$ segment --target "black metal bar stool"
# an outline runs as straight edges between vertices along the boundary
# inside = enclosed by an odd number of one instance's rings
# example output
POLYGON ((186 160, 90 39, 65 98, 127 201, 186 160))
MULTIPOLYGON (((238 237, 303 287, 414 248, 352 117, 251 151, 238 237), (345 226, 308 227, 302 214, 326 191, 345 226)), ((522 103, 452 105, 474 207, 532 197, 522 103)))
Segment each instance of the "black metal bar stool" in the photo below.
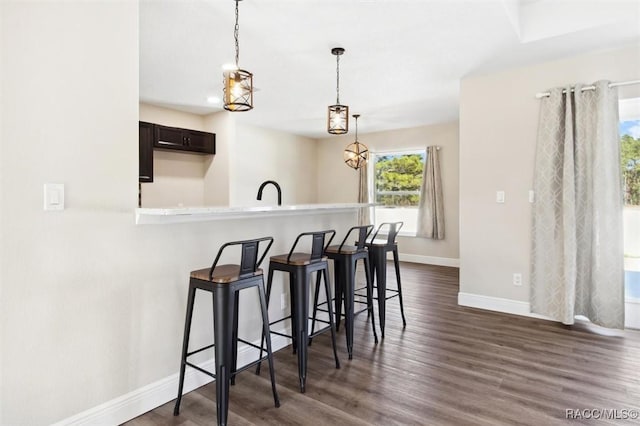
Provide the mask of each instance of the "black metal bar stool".
POLYGON ((406 321, 404 313, 397 243, 395 239, 403 225, 403 222, 395 222, 393 223, 382 223, 375 232, 371 240, 364 245, 368 248, 371 262, 372 281, 378 281, 374 285, 377 289, 377 296, 379 315, 379 319, 382 338, 385 336, 385 316, 386 300, 395 297, 399 297, 399 300, 403 326, 406 327, 406 321), (386 273, 387 269, 386 256, 388 252, 392 252, 393 254, 397 285, 397 289, 388 289, 386 285, 386 273), (375 239, 381 231, 387 231, 387 239, 375 239), (372 273, 375 271, 375 279, 372 273), (388 291, 391 295, 387 296, 388 291))
MULTIPOLYGON (((289 273, 290 292, 292 297, 291 315, 273 322, 269 325, 278 323, 291 318, 292 330, 292 336, 271 330, 271 333, 286 337, 291 338, 295 353, 297 354, 300 390, 304 394, 306 383, 308 345, 311 338, 330 329, 336 368, 340 368, 336 347, 335 332, 335 325, 330 303, 328 327, 309 335, 308 330, 309 308, 309 291, 312 273, 316 271, 317 285, 320 285, 320 273, 323 276, 327 300, 331 300, 327 257, 323 255, 325 248, 325 238, 330 235, 327 247, 335 235, 335 230, 314 232, 306 232, 298 235, 289 253, 270 257, 269 272, 267 283, 267 304, 270 298, 274 270, 289 273), (294 252, 300 240, 300 238, 311 236, 311 253, 294 252)), ((257 372, 259 372, 260 364, 258 364, 257 372)))
MULTIPOLYGON (((267 304, 264 290, 263 271, 258 268, 273 243, 272 236, 258 239, 232 242, 224 244, 219 250, 211 268, 192 271, 190 275, 188 298, 182 352, 178 394, 173 415, 178 416, 182 396, 185 372, 187 365, 216 379, 216 391, 217 425, 227 425, 229 394, 229 385, 234 383, 236 374, 262 361, 262 351, 264 344, 264 336, 270 336, 267 304), (197 289, 211 292, 213 297, 214 325, 214 344, 189 352, 188 348, 194 303, 197 289), (255 286, 258 290, 263 323, 262 330, 263 338, 260 347, 248 341, 238 338, 238 301, 239 291, 255 286), (215 347, 215 374, 201 368, 187 361, 188 357, 212 347, 215 347), (237 344, 238 340, 260 350, 259 359, 237 370, 237 344), (233 264, 217 265, 224 248, 241 245, 241 259, 239 265, 233 264), (268 241, 268 245, 258 260, 258 256, 260 243, 268 241)), ((267 359, 269 363, 272 390, 275 406, 279 407, 280 403, 276 389, 271 342, 270 338, 266 338, 267 359)))
MULTIPOLYGON (((336 328, 339 328, 342 315, 342 304, 344 299, 345 334, 349 359, 353 358, 354 315, 367 311, 373 314, 372 285, 369 257, 365 242, 372 230, 374 225, 365 225, 351 227, 340 245, 329 246, 325 250, 325 255, 334 261, 334 281, 335 289, 334 296, 336 321, 336 328), (355 301, 355 289, 356 267, 358 259, 363 261, 366 279, 367 302, 355 301), (345 244, 355 230, 359 235, 355 246, 345 244), (364 303, 368 306, 356 313, 354 307, 356 302, 364 303)), ((325 303, 330 304, 330 301, 318 304, 319 286, 316 286, 313 317, 311 333, 313 334, 315 328, 316 314, 319 307, 325 303)), ((374 315, 370 315, 373 333, 376 344, 378 339, 375 327, 374 315)))

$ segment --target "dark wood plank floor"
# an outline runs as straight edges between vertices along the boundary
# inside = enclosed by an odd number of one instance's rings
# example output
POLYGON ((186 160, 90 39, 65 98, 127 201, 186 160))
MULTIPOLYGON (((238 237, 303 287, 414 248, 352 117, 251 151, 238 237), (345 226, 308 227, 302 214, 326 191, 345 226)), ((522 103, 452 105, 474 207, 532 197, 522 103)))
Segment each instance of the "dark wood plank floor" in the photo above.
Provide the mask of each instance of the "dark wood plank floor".
MULTIPOLYGON (((237 384, 231 389, 229 425, 511 425, 596 424, 637 424, 639 420, 566 420, 566 409, 595 409, 640 410, 640 331, 626 331, 616 338, 595 333, 585 324, 566 326, 551 322, 457 306, 458 269, 452 268, 402 263, 402 274, 407 327, 403 330, 396 298, 390 300, 387 310, 386 338, 375 346, 365 314, 357 317, 353 361, 347 359, 343 327, 338 336, 342 369, 335 370, 328 334, 317 337, 311 347, 306 394, 299 393, 296 360, 289 348, 275 354, 276 377, 282 407, 274 409, 266 367, 260 377, 248 370, 238 375, 237 384)), ((172 417, 173 401, 127 423, 132 426, 155 425, 209 425, 215 423, 215 383, 184 395, 180 417, 172 417)))

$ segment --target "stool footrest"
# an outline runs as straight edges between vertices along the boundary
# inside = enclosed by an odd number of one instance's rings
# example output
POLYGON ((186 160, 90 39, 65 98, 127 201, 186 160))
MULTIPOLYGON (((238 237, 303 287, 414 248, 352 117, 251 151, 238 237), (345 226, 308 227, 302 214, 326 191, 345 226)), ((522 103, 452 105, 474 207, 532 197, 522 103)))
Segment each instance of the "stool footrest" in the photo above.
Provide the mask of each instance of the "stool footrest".
MULTIPOLYGON (((318 335, 330 330, 331 330, 331 327, 329 326, 317 331, 316 331, 308 336, 309 340, 310 339, 317 336, 318 335)), ((316 321, 321 321, 321 320, 316 319, 316 321)), ((322 321, 328 324, 329 322, 322 321)))
MULTIPOLYGON (((367 308, 359 310, 360 311, 354 311, 354 316, 359 314, 368 310, 368 306, 367 308)), ((357 303, 364 304, 368 305, 368 302, 359 300, 355 300, 355 297, 354 299, 354 303, 357 303)), ((317 308, 317 312, 318 311, 326 313, 330 312, 327 309, 317 308)), ((346 318, 346 314, 345 313, 341 313, 341 318, 346 318)), ((328 302, 323 302, 316 305, 319 306, 326 304, 328 302)), ((316 319, 316 321, 321 321, 327 323, 329 323, 327 321, 316 319)), ((365 295, 355 295, 357 296, 366 297, 365 295)), ((396 296, 392 296, 390 297, 394 297, 396 296)))
MULTIPOLYGON (((327 320, 316 318, 315 320, 316 322, 320 322, 326 324, 331 324, 331 322, 327 320)), ((314 318, 309 318, 312 319, 314 318)))
POLYGON ((187 365, 209 376, 215 379, 216 377, 216 375, 196 365, 189 362, 185 361, 185 365, 187 365))
POLYGON ((241 342, 256 349, 262 350, 266 350, 266 348, 264 347, 262 347, 253 343, 240 338, 236 339, 240 342, 241 342))
MULTIPOLYGON (((385 297, 385 300, 388 300, 394 297, 398 297, 399 295, 399 290, 397 289, 386 289, 386 292, 391 292, 395 294, 393 294, 385 297)), ((363 297, 367 297, 366 296, 365 294, 361 294, 355 293, 355 296, 363 297)), ((374 300, 378 300, 378 296, 372 296, 373 301, 374 300)), ((362 301, 357 300, 354 300, 354 302, 361 303, 367 303, 362 301)))
MULTIPOLYGON (((230 374, 230 377, 232 377, 264 361, 268 361, 268 355, 263 356, 263 357, 253 361, 239 368, 233 373, 230 374)), ((215 379, 217 378, 215 374, 196 365, 189 362, 185 362, 185 365, 189 366, 215 379)), ((251 345, 259 349, 261 348, 255 345, 251 345)))
POLYGON ((215 344, 212 344, 207 346, 196 350, 191 352, 188 352, 186 356, 188 357, 195 354, 211 348, 215 347, 215 344))
MULTIPOLYGON (((331 329, 331 327, 329 326, 317 331, 316 331, 308 336, 309 339, 331 329)), ((270 333, 278 335, 284 337, 292 339, 293 337, 290 335, 275 331, 271 330, 270 333)), ((321 322, 325 324, 330 324, 330 322, 326 320, 316 318, 316 322, 321 322)), ((308 318, 311 319, 313 318, 308 318)))
POLYGON ((267 355, 263 356, 263 357, 249 363, 239 368, 235 372, 230 375, 230 377, 233 377, 239 373, 244 371, 264 361, 268 361, 268 357, 267 355))
POLYGON ((292 338, 292 336, 287 334, 286 334, 276 331, 271 330, 270 332, 271 334, 275 334, 280 336, 288 338, 292 338))
POLYGON ((270 328, 273 325, 288 319, 292 318, 290 314, 289 316, 284 317, 275 321, 269 323, 270 328))

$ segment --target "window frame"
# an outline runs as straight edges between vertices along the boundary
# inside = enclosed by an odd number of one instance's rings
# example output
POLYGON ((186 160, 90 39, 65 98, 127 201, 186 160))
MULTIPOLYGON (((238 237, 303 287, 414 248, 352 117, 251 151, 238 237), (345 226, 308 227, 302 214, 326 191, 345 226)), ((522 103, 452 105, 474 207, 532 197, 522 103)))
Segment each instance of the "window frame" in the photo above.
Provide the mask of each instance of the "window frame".
MULTIPOLYGON (((423 156, 423 171, 426 166, 427 154, 426 146, 425 148, 408 148, 396 150, 385 150, 372 152, 370 157, 372 161, 369 161, 367 165, 368 169, 369 183, 369 197, 375 204, 377 192, 375 174, 375 165, 377 162, 378 157, 393 155, 406 155, 419 154, 423 156)), ((417 231, 417 211, 419 207, 416 207, 416 216, 414 225, 408 230, 406 223, 397 235, 404 237, 416 237, 417 231)), ((377 220, 376 209, 385 207, 375 205, 372 209, 372 222, 376 230, 379 225, 377 220)), ((404 192, 415 192, 413 191, 388 191, 393 193, 404 192)), ((418 196, 421 197, 421 188, 416 191, 418 196)), ((386 233, 380 233, 380 235, 386 236, 386 233)))

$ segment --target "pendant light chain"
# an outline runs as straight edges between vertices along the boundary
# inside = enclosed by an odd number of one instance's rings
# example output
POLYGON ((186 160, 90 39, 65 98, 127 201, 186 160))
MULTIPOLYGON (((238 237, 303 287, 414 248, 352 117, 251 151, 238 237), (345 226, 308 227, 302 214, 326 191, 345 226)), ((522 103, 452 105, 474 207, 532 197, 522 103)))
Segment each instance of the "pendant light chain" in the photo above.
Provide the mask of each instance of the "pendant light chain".
POLYGON ((234 40, 235 38, 235 60, 236 68, 239 68, 239 14, 239 10, 238 6, 239 4, 239 0, 236 0, 235 15, 234 40))
POLYGON ((337 99, 336 104, 340 105, 339 94, 339 80, 340 82, 339 65, 340 55, 336 55, 337 65, 336 76, 337 74, 337 81, 336 85, 337 99))
POLYGON ((355 127, 356 125, 355 134, 355 142, 359 141, 358 140, 358 119, 359 115, 354 115, 355 121, 355 127))

